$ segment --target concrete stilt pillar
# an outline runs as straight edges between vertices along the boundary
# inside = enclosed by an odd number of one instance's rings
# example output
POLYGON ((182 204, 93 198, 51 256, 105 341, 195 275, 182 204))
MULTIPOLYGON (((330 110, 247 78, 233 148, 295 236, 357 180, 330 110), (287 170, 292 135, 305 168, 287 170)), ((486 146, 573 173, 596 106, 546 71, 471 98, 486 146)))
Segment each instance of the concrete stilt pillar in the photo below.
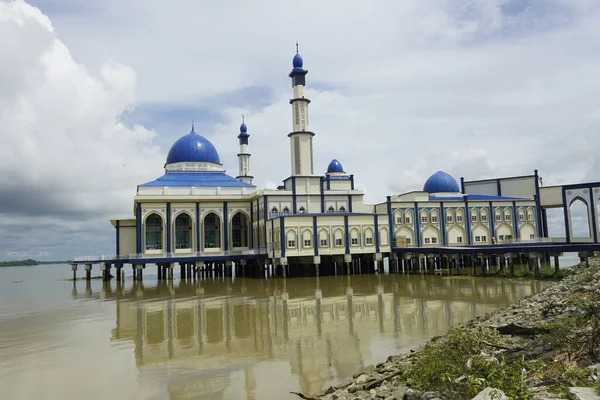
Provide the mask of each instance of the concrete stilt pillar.
POLYGON ((111 266, 113 266, 109 263, 105 263, 104 266, 103 275, 103 279, 104 281, 108 281, 112 278, 111 273, 111 266))
POLYGON ((122 278, 122 265, 120 264, 116 264, 116 278, 117 282, 121 282, 122 278))
POLYGON ((77 279, 77 271, 78 265, 76 264, 72 264, 73 280, 74 281, 78 280, 77 279))
POLYGON ((86 264, 85 266, 86 276, 86 280, 89 281, 91 280, 91 278, 92 264, 86 264))
POLYGON ((554 255, 554 274, 557 275, 558 275, 560 271, 559 256, 560 255, 554 255))

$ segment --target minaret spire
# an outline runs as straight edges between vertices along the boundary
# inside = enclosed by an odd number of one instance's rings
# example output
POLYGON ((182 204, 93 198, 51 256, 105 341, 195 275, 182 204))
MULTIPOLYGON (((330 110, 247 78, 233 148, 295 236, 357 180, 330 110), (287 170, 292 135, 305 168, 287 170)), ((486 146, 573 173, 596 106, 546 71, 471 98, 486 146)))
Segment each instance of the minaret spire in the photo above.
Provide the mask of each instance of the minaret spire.
POLYGON ((239 175, 235 178, 241 181, 247 183, 252 184, 253 176, 250 175, 250 153, 248 153, 248 139, 250 135, 247 132, 247 127, 245 123, 245 118, 242 114, 242 123, 240 127, 240 132, 238 136, 239 141, 240 151, 238 155, 239 169, 239 175))
POLYGON ((292 79, 293 97, 290 101, 293 113, 293 130, 289 135, 291 142, 291 168, 292 176, 310 176, 314 175, 313 158, 312 141, 314 133, 310 131, 309 124, 308 109, 309 99, 305 97, 305 86, 306 82, 305 77, 308 71, 303 68, 303 60, 298 51, 298 42, 296 42, 296 53, 292 60, 293 68, 289 75, 292 79))

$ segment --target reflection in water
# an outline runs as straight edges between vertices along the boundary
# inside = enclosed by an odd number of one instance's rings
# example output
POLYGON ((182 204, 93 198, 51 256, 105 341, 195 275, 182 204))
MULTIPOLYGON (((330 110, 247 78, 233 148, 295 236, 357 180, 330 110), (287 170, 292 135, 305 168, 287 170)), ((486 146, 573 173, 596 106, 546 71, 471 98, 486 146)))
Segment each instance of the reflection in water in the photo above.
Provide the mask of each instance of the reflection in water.
MULTIPOLYGON (((105 283, 99 294, 92 293, 87 287, 83 296, 99 297, 116 303, 116 326, 112 331, 111 341, 133 343, 136 365, 143 379, 164 380, 169 398, 219 399, 224 398, 279 398, 291 390, 315 393, 338 381, 345 380, 366 364, 382 361, 390 354, 406 351, 433 336, 443 334, 451 325, 471 319, 541 290, 542 282, 514 282, 485 278, 443 278, 427 276, 364 275, 356 276, 261 280, 231 279, 190 282, 183 281, 177 286, 168 281, 145 287, 137 282, 127 288, 121 284, 105 283), (226 390, 239 393, 238 397, 225 395, 226 390), (276 370, 266 367, 270 363, 279 363, 276 370), (263 386, 260 397, 256 392, 261 381, 263 386)), ((78 287, 74 285, 73 296, 78 297, 78 287)))

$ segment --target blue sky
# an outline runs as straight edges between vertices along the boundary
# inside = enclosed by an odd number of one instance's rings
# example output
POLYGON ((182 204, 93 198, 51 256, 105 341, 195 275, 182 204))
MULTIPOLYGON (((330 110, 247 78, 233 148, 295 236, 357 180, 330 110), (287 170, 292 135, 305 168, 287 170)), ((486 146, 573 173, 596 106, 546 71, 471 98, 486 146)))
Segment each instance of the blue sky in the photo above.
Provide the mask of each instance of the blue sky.
POLYGON ((349 173, 353 173, 368 202, 384 201, 386 195, 421 188, 428 176, 440 169, 470 179, 529 174, 537 167, 546 185, 600 180, 596 150, 600 116, 597 94, 600 90, 600 3, 586 0, 423 0, 358 2, 306 0, 291 13, 289 4, 275 0, 214 2, 183 0, 173 3, 155 0, 140 1, 0 0, 0 134, 8 150, 0 150, 2 195, 0 260, 25 251, 57 258, 113 252, 114 231, 107 219, 132 216, 132 200, 136 185, 159 177, 171 143, 189 131, 191 123, 215 144, 229 173, 237 172, 237 137, 242 113, 251 133, 252 170, 258 187, 275 186, 289 174, 290 82, 288 75, 297 40, 306 64, 311 127, 315 132, 315 169, 322 173, 331 159, 338 158, 349 173))

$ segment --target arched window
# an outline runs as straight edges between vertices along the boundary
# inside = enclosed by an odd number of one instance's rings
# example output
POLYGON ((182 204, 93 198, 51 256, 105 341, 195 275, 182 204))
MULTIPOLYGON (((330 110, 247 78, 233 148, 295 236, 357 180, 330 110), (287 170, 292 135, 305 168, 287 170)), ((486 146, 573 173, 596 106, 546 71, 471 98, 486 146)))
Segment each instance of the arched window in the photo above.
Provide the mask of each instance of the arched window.
POLYGON ((181 213, 176 217, 175 224, 175 249, 192 249, 192 220, 187 213, 181 213))
POLYGON ((325 230, 321 230, 319 233, 319 246, 322 247, 328 247, 328 238, 329 236, 327 231, 325 230))
POLYGON ((302 214, 306 213, 306 211, 304 207, 302 206, 301 206, 298 211, 298 213, 302 214))
POLYGON ((334 232, 334 246, 336 247, 340 247, 344 246, 343 237, 343 232, 339 229, 334 232))
POLYGON ((212 212, 205 216, 203 224, 204 230, 204 248, 221 248, 220 235, 220 227, 221 223, 220 218, 216 213, 212 212))
POLYGON ((283 210, 283 215, 285 216, 289 215, 289 209, 288 207, 284 207, 283 210))
POLYGON ((153 213, 147 217, 145 222, 146 236, 146 250, 162 250, 163 246, 163 224, 161 216, 155 213, 153 213))
POLYGON ((278 209, 275 207, 274 206, 271 210, 271 217, 277 217, 278 215, 278 209))
POLYGON ((529 208, 527 212, 527 218, 529 221, 533 221, 534 217, 534 213, 532 208, 529 208))
POLYGON ((232 245, 235 249, 235 247, 248 247, 248 219, 246 215, 242 212, 238 212, 233 216, 232 221, 232 245))
POLYGON ((359 231, 356 229, 352 229, 350 233, 351 242, 351 246, 358 246, 360 245, 359 240, 359 231))
POLYGON ((329 213, 334 213, 335 211, 334 207, 332 206, 330 206, 327 211, 329 213))
MULTIPOLYGON (((373 231, 369 228, 370 229, 366 229, 364 233, 365 241, 365 245, 369 246, 373 245, 373 231)), ((405 229, 407 228, 402 228, 405 229)))
POLYGON ((345 213, 346 211, 345 207, 344 206, 340 206, 339 208, 339 212, 341 213, 345 213))

